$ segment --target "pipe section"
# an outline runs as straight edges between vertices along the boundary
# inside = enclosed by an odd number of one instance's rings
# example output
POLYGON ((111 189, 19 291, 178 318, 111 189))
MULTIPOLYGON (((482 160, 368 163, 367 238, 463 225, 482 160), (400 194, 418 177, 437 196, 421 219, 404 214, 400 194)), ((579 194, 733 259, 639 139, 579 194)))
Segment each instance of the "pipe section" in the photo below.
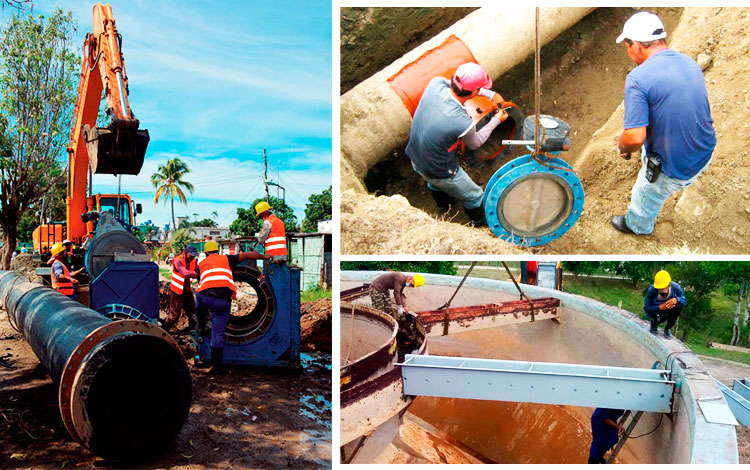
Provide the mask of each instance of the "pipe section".
POLYGON ((59 405, 63 423, 73 438, 96 455, 118 462, 138 462, 161 454, 176 436, 186 419, 190 408, 192 389, 189 371, 176 342, 163 330, 149 323, 137 320, 113 321, 51 289, 28 281, 24 276, 12 271, 0 271, 0 298, 4 307, 54 381, 59 387, 59 405))
MULTIPOLYGON (((500 8, 482 8, 472 13, 394 62, 341 96, 341 151, 342 169, 349 168, 361 181, 369 168, 389 154, 392 149, 403 145, 407 142, 411 123, 411 116, 404 103, 388 83, 388 79, 446 41, 452 35, 456 36, 485 68, 491 77, 496 78, 514 67, 534 51, 535 25, 535 8, 522 6, 516 7, 504 6, 500 8)), ((546 7, 540 9, 540 38, 542 45, 548 43, 594 9, 590 7, 546 7)), ((348 189, 355 182, 342 178, 346 183, 342 190, 348 189)), ((495 87, 502 92, 502 83, 495 87)))

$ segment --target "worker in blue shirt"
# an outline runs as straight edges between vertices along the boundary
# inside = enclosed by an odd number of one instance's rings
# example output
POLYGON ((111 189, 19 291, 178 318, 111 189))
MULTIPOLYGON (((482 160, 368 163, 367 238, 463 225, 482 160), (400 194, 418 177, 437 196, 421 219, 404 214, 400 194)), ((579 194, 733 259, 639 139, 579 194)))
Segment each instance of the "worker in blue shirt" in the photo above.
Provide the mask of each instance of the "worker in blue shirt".
POLYGON ((716 144, 716 139, 703 72, 700 67, 692 58, 668 48, 665 39, 667 34, 659 17, 649 12, 638 12, 628 20, 616 42, 625 44, 627 55, 638 65, 627 75, 624 94, 624 130, 616 145, 619 155, 627 159, 633 151, 641 150, 641 168, 632 190, 630 205, 626 214, 612 216, 611 223, 618 231, 629 234, 645 235, 653 233, 656 218, 669 196, 686 188, 708 167, 716 144))
POLYGON ((664 330, 664 335, 667 339, 671 337, 671 331, 687 302, 682 289, 676 282, 672 282, 671 277, 667 271, 661 270, 655 276, 654 283, 648 289, 644 303, 644 310, 651 321, 650 333, 657 334, 657 328, 660 323, 667 321, 664 330))
POLYGON ((596 408, 591 417, 592 437, 592 442, 590 448, 588 464, 603 464, 607 462, 604 458, 605 453, 616 445, 620 437, 625 433, 625 429, 616 421, 624 414, 624 410, 604 408, 596 408))

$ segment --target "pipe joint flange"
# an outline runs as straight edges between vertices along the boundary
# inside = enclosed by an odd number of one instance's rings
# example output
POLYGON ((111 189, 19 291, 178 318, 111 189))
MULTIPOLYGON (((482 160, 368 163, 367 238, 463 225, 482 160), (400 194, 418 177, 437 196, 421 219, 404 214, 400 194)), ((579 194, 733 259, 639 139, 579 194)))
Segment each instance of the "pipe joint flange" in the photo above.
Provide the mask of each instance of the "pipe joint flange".
POLYGON ((540 246, 561 237, 573 226, 583 212, 584 194, 582 184, 570 165, 562 159, 552 158, 545 161, 546 165, 539 163, 530 155, 524 155, 505 164, 491 177, 486 186, 484 198, 485 213, 488 226, 497 237, 521 246, 540 246))
POLYGON ((78 377, 83 363, 92 351, 106 339, 119 334, 131 332, 160 337, 178 351, 180 351, 178 344, 166 331, 150 323, 139 320, 122 320, 105 324, 91 332, 76 348, 68 358, 60 379, 59 392, 59 403, 62 420, 71 436, 85 447, 88 447, 85 436, 80 433, 79 429, 83 430, 83 419, 82 412, 77 405, 74 399, 78 377))

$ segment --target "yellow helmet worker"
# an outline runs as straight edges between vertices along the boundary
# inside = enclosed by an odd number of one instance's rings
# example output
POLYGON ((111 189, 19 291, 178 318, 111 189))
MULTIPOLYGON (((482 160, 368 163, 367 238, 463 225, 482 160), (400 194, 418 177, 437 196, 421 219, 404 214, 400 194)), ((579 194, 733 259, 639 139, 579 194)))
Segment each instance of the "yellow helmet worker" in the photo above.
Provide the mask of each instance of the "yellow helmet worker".
POLYGON ((654 289, 663 289, 667 287, 671 282, 671 275, 666 271, 662 270, 657 272, 655 276, 654 283, 654 289))
POLYGON ((420 274, 415 274, 413 278, 413 286, 415 287, 419 287, 425 284, 425 280, 423 276, 420 274))
POLYGON ((288 254, 285 227, 284 222, 271 212, 271 207, 267 201, 261 201, 255 205, 256 214, 263 222, 262 228, 258 235, 258 241, 264 244, 265 254, 271 257, 272 262, 277 263, 286 263, 288 254))
POLYGON ((680 314, 687 303, 687 300, 680 285, 672 280, 670 274, 666 271, 662 270, 655 274, 653 285, 648 289, 644 303, 644 310, 651 323, 650 332, 655 335, 658 333, 658 325, 666 321, 664 329, 664 337, 671 338, 672 330, 680 314))
POLYGON ((267 201, 262 201, 255 205, 256 215, 259 217, 263 212, 271 210, 271 208, 267 201))

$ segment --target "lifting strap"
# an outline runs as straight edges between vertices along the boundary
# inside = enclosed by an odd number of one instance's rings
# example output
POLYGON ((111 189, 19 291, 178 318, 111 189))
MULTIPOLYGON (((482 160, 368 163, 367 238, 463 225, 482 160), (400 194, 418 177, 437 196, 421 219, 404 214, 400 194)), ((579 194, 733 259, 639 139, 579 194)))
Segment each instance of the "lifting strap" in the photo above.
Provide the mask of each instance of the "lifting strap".
MULTIPOLYGON (((448 308, 465 281, 477 263, 478 262, 474 261, 469 268, 461 281, 451 297, 444 305, 438 308, 438 310, 448 308)), ((532 319, 533 317, 533 309, 532 311, 532 319)))
POLYGON ((527 296, 525 294, 520 287, 514 277, 511 273, 506 263, 502 261, 503 266, 504 266, 507 273, 514 284, 519 291, 520 299, 524 299, 524 298, 528 301, 530 306, 531 322, 535 322, 534 306, 532 300, 527 296))

